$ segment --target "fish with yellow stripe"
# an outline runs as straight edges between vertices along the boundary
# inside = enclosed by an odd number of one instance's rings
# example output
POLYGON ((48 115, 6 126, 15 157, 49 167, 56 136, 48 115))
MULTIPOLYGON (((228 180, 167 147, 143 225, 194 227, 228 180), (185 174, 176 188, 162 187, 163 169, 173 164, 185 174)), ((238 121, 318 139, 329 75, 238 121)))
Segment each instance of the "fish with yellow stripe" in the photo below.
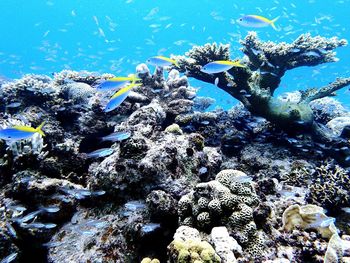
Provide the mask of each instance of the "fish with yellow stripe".
POLYGON ((238 19, 237 22, 239 24, 246 27, 259 28, 266 27, 270 26, 277 31, 279 31, 279 29, 275 26, 275 22, 279 19, 279 16, 274 19, 271 20, 265 17, 257 15, 245 15, 238 19))
POLYGON ((111 97, 104 110, 104 112, 109 112, 115 109, 126 99, 130 92, 133 87, 139 86, 143 85, 140 83, 136 83, 134 80, 133 82, 125 87, 122 88, 111 97))
POLYGON ((16 125, 10 128, 7 128, 0 130, 0 139, 7 140, 11 140, 15 141, 20 140, 27 139, 31 137, 38 132, 41 136, 45 136, 44 132, 42 131, 43 125, 44 127, 45 122, 42 122, 37 128, 29 127, 31 126, 26 126, 16 125))
POLYGON ((176 60, 174 59, 169 58, 164 56, 155 56, 148 59, 147 62, 148 63, 155 66, 162 67, 167 67, 173 65, 179 67, 179 66, 176 60))
POLYGON ((126 86, 133 82, 139 81, 142 79, 138 78, 135 74, 131 74, 126 77, 116 77, 110 78, 104 81, 97 86, 97 90, 103 91, 106 90, 111 90, 126 86))
POLYGON ((223 60, 217 60, 219 61, 215 61, 208 63, 201 68, 200 70, 205 73, 210 74, 220 73, 228 70, 232 68, 233 67, 245 67, 245 65, 241 64, 240 61, 236 60, 235 61, 223 60))

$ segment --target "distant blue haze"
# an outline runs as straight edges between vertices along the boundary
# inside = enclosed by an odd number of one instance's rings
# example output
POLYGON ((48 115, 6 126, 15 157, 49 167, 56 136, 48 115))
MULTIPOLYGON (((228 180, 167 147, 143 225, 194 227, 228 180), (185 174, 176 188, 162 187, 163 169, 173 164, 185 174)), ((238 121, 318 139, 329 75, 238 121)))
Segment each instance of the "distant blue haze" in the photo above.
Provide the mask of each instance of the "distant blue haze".
MULTIPOLYGON (((271 27, 256 29, 260 38, 266 40, 291 42, 304 32, 327 37, 336 36, 350 40, 349 21, 350 0, 296 0, 292 1, 282 0, 266 1, 258 0, 252 1, 248 0, 234 1, 223 0, 217 1, 211 0, 94 0, 26 0, 0 0, 0 32, 1 36, 0 49, 0 75, 10 78, 18 78, 27 73, 48 74, 66 69, 91 71, 100 73, 107 72, 119 75, 125 75, 134 72, 136 65, 147 60, 150 56, 159 55, 183 54, 194 44, 202 45, 208 42, 231 43, 232 58, 243 56, 239 49, 239 39, 243 38, 250 29, 238 25, 235 21, 242 15, 251 14, 261 15, 271 19, 281 16, 276 25, 283 30, 275 31, 271 27)), ((325 85, 339 76, 350 76, 350 46, 336 50, 341 61, 310 68, 305 67, 288 72, 284 78, 277 93, 310 87, 317 87, 325 85)), ((213 85, 191 80, 193 86, 200 87, 199 95, 204 96, 211 94, 217 101, 216 105, 227 109, 237 101, 213 85)), ((345 105, 350 105, 350 94, 343 90, 338 93, 338 97, 345 105)))

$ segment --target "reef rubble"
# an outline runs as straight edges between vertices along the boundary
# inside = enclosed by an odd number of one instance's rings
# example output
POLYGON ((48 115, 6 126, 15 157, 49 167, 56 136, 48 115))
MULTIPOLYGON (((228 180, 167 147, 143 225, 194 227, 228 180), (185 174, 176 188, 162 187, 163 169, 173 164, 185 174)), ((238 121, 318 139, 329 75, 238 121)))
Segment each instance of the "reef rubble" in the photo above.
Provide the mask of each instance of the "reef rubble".
POLYGON ((116 111, 105 113, 103 108, 111 94, 97 91, 95 86, 114 75, 84 72, 64 71, 52 76, 27 75, 20 79, 2 84, 0 91, 0 125, 1 129, 17 125, 38 126, 43 120, 45 137, 37 135, 22 141, 0 141, 0 259, 10 258, 14 262, 140 262, 144 263, 175 262, 228 262, 346 262, 350 260, 349 170, 346 164, 350 155, 347 126, 339 124, 339 118, 349 119, 349 112, 334 98, 326 98, 334 91, 350 83, 348 79, 340 79, 318 91, 296 92, 273 99, 273 93, 285 71, 303 65, 313 66, 335 60, 334 48, 345 45, 347 41, 303 35, 292 44, 263 42, 251 33, 242 42, 246 68, 235 68, 226 73, 220 73, 218 85, 240 101, 228 111, 221 110, 205 111, 213 101, 209 98, 198 98, 196 91, 189 83, 189 76, 213 83, 216 79, 199 71, 199 66, 214 59, 229 59, 229 46, 208 45, 195 48, 184 57, 179 58, 180 69, 171 68, 167 76, 160 67, 153 74, 145 63, 135 68, 143 86, 136 86, 116 111), (312 130, 302 129, 297 133, 290 133, 284 124, 301 121, 319 127, 330 141, 316 140, 312 130), (289 109, 286 123, 267 110, 255 107, 263 101, 277 108, 276 100, 283 109, 289 109), (102 139, 111 134, 122 136, 110 140, 102 139))

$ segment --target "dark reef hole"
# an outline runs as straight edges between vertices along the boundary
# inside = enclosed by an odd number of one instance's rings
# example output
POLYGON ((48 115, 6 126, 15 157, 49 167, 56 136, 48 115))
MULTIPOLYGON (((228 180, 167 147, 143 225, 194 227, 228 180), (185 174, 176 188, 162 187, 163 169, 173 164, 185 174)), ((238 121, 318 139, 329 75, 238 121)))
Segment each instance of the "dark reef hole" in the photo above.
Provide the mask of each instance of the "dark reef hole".
MULTIPOLYGON (((48 262, 47 257, 48 252, 47 248, 42 245, 42 244, 46 242, 42 242, 42 243, 35 239, 31 238, 23 238, 23 239, 17 242, 16 244, 21 252, 18 257, 16 262, 25 263, 29 262, 42 263, 46 263, 48 262)), ((49 241, 48 239, 47 242, 49 241)))
POLYGON ((81 116, 80 115, 78 112, 72 111, 65 110, 61 111, 57 111, 56 113, 56 117, 57 121, 59 121, 61 125, 64 130, 71 130, 74 123, 77 123, 77 119, 81 116))
POLYGON ((167 127, 175 122, 175 119, 177 115, 175 115, 171 113, 167 112, 166 115, 166 117, 162 124, 162 126, 161 124, 163 130, 167 127))
POLYGON ((162 224, 161 228, 150 235, 146 236, 140 241, 139 246, 140 247, 138 251, 139 258, 138 259, 140 263, 144 257, 156 258, 162 262, 167 262, 168 259, 167 254, 167 248, 169 244, 173 241, 173 236, 178 226, 177 223, 177 217, 174 217, 175 220, 168 219, 166 226, 162 224))

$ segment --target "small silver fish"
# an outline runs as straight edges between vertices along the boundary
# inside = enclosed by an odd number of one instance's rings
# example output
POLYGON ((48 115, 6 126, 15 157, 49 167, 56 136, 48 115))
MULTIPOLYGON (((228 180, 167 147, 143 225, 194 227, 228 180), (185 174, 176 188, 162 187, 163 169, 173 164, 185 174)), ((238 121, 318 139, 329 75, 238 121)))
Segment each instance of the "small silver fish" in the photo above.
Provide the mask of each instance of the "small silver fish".
POLYGON ((331 217, 325 217, 320 213, 316 213, 314 222, 311 223, 307 226, 310 228, 319 228, 317 227, 325 228, 329 226, 331 224, 335 222, 335 218, 331 217))
POLYGON ((340 209, 346 213, 350 213, 350 207, 344 207, 340 209))
POLYGON ((51 206, 47 207, 40 207, 40 209, 41 211, 51 213, 55 213, 59 211, 60 209, 59 207, 55 206, 51 206))
POLYGON ((46 223, 45 225, 44 223, 44 228, 47 229, 51 229, 56 227, 57 225, 53 223, 46 223))
POLYGON ((32 223, 27 224, 25 223, 21 224, 21 227, 25 228, 34 229, 38 229, 45 228, 45 224, 37 222, 32 223))
POLYGON ((106 157, 112 154, 113 154, 114 150, 115 149, 109 148, 102 148, 87 154, 87 157, 90 158, 97 158, 106 157))
POLYGON ((8 205, 10 206, 6 206, 8 210, 9 209, 14 211, 23 212, 27 210, 25 207, 24 207, 20 205, 8 205))
POLYGON ((102 141, 111 141, 113 142, 125 140, 127 139, 131 136, 131 132, 127 132, 129 131, 125 132, 115 132, 106 136, 102 137, 102 141))
POLYGON ((9 232, 13 237, 17 238, 17 234, 15 230, 12 226, 11 224, 7 223, 6 222, 6 226, 9 232))
POLYGON ((304 53, 303 52, 302 56, 312 57, 316 57, 317 58, 321 57, 320 54, 314 51, 309 51, 304 53))
POLYGON ((160 228, 160 224, 158 223, 149 223, 142 226, 142 231, 146 233, 148 233, 152 232, 157 229, 160 228))
POLYGON ((18 254, 16 251, 15 253, 13 253, 9 255, 0 261, 0 263, 9 263, 16 259, 16 258, 18 254))
POLYGON ((28 214, 22 218, 19 218, 18 221, 20 224, 25 223, 31 220, 36 217, 36 216, 42 212, 41 210, 37 210, 39 211, 35 211, 28 214))
POLYGON ((21 104, 21 102, 14 102, 9 104, 5 107, 8 108, 16 108, 20 106, 21 104))
POLYGON ((128 210, 132 211, 141 210, 145 209, 146 205, 143 203, 139 201, 132 201, 125 203, 124 207, 128 210))
POLYGON ((71 200, 64 195, 56 194, 57 195, 53 195, 52 198, 58 200, 59 200, 65 203, 69 203, 71 200))

